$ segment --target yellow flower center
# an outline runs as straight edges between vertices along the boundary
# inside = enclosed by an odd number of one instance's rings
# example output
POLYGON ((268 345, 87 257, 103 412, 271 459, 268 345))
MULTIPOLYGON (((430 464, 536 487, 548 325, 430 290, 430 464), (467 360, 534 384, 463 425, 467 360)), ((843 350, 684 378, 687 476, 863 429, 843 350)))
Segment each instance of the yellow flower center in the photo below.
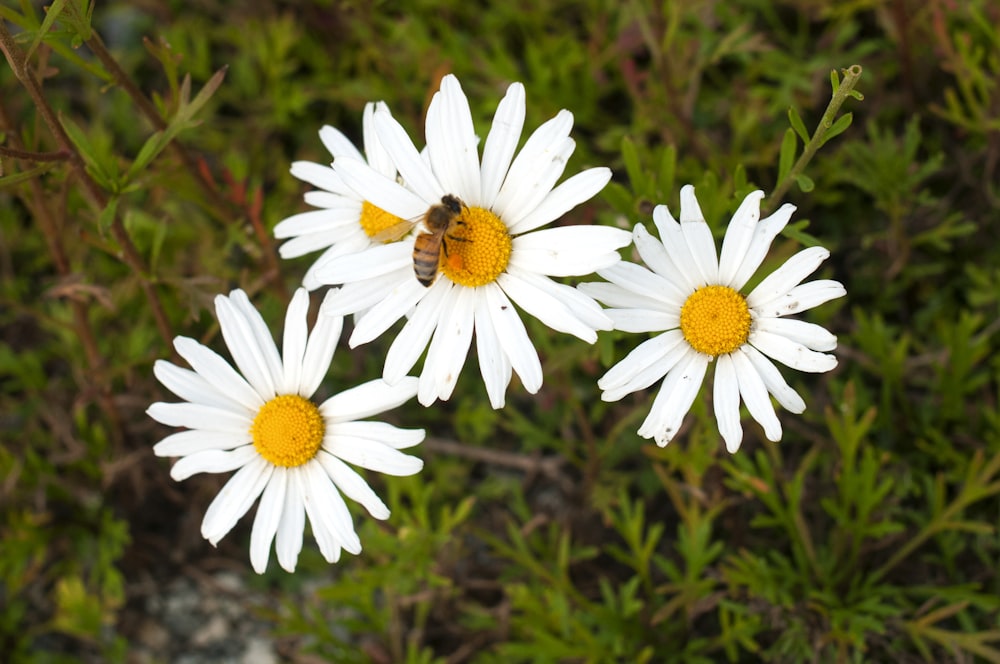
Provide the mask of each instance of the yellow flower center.
POLYGON ((468 287, 477 287, 493 282, 507 267, 511 255, 512 241, 504 222, 491 211, 478 207, 464 208, 460 221, 452 224, 445 237, 441 260, 441 270, 455 283, 468 287))
POLYGON ((321 446, 325 430, 325 423, 317 407, 313 402, 298 395, 280 395, 270 400, 261 407, 254 420, 251 431, 254 446, 257 452, 265 459, 276 466, 293 467, 302 465, 314 458, 321 446))
POLYGON ((749 308, 743 295, 728 286, 711 285, 700 288, 688 297, 681 310, 680 325, 684 337, 695 350, 713 357, 733 352, 747 341, 750 332, 751 318, 749 308))
POLYGON ((376 206, 365 200, 362 204, 362 210, 360 218, 360 224, 365 233, 374 240, 386 242, 396 240, 404 234, 409 225, 402 219, 376 206), (397 232, 393 229, 400 229, 404 232, 397 232))

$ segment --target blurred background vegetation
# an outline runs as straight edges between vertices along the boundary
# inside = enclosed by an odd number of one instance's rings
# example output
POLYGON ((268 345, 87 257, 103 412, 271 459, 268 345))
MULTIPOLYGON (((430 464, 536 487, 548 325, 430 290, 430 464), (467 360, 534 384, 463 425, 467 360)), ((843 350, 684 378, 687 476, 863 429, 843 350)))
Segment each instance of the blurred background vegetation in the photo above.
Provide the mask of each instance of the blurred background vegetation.
MULTIPOLYGON (((1000 267, 1000 5, 990 0, 512 0, 506 3, 440 2, 149 0, 114 2, 2 0, 4 62, 0 72, 0 649, 10 661, 174 661, 176 650, 143 660, 133 650, 144 607, 176 578, 226 568, 271 602, 265 616, 285 662, 1000 662, 1000 410, 998 406, 1000 267), (459 75, 482 135, 508 83, 526 85, 528 130, 566 107, 574 112, 577 148, 568 171, 610 164, 616 178, 603 195, 569 214, 566 220, 632 226, 691 182, 718 236, 745 192, 760 187, 770 210, 787 201, 799 208, 764 267, 777 265, 805 243, 832 249, 821 276, 842 280, 849 294, 804 316, 839 334, 839 369, 821 376, 783 372, 809 405, 802 417, 781 413, 785 438, 772 445, 748 417, 743 448, 731 457, 721 443, 704 389, 676 442, 661 450, 635 435, 653 391, 602 404, 595 380, 642 339, 612 332, 592 347, 526 320, 547 372, 542 390, 531 397, 514 380, 505 410, 491 411, 472 356, 452 400, 424 410, 414 401, 389 415, 400 425, 426 427, 425 470, 416 478, 370 478, 393 510, 387 523, 354 512, 365 552, 329 567, 308 538, 296 576, 272 567, 258 579, 248 567, 249 517, 214 550, 197 533, 204 510, 226 478, 202 475, 177 485, 150 446, 169 432, 144 416, 149 402, 173 399, 151 377, 154 359, 171 357, 170 338, 183 333, 224 351, 210 304, 214 294, 244 287, 278 335, 286 302, 312 258, 280 262, 270 228, 300 210, 306 186, 287 173, 292 160, 329 161, 316 132, 328 123, 359 139, 364 102, 383 99, 417 138, 429 97, 445 72, 459 75), (813 133, 831 98, 831 75, 856 65, 864 72, 841 111, 843 133, 824 145, 789 189, 783 183, 804 142, 788 111, 813 133)), ((326 394, 378 376, 391 334, 351 353, 343 341, 325 387, 326 394)))

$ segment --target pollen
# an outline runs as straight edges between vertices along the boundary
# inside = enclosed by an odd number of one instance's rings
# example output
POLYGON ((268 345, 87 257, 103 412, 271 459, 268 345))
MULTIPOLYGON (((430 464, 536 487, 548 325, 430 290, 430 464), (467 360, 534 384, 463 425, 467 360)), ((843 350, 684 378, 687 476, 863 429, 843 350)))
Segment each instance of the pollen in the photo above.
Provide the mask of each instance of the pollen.
POLYGON ((402 219, 365 200, 362 204, 362 210, 360 218, 360 225, 368 237, 376 241, 386 242, 398 239, 411 226, 402 219), (399 229, 403 232, 397 232, 393 229, 399 229))
POLYGON ((277 466, 288 467, 300 466, 314 458, 321 446, 325 430, 325 423, 317 407, 313 402, 298 395, 280 395, 270 400, 261 407, 255 418, 251 428, 253 443, 256 450, 264 459, 277 466))
POLYGON ((506 269, 511 255, 512 241, 505 223, 491 211, 478 207, 464 208, 460 221, 452 224, 444 240, 444 247, 441 269, 453 282, 468 287, 477 287, 493 282, 506 269))
POLYGON ((751 326, 751 316, 749 308, 743 295, 728 286, 711 285, 700 288, 688 297, 681 310, 680 319, 680 327, 684 337, 695 350, 713 357, 733 352, 748 340, 751 326))

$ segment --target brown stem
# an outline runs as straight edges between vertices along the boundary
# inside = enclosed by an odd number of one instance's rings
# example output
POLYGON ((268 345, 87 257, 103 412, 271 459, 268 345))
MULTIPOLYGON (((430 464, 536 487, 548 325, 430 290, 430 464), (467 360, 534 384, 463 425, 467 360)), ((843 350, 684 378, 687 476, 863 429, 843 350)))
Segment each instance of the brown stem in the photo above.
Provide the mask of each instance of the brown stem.
MULTIPOLYGON (((34 75, 28 68, 22 51, 2 21, 0 21, 0 46, 15 75, 31 97, 40 115, 62 151, 65 151, 74 174, 83 186, 84 193, 96 210, 103 211, 108 207, 109 199, 98 183, 87 173, 84 160, 68 136, 42 92, 41 87, 34 75)), ((112 234, 121 249, 123 259, 137 277, 148 302, 158 329, 167 346, 171 348, 173 336, 168 319, 143 262, 122 222, 120 215, 116 211, 110 226, 112 234)))
MULTIPOLYGON (((68 300, 72 312, 75 330, 83 348, 90 373, 96 377, 94 381, 97 391, 98 401, 109 422, 112 440, 119 445, 125 440, 123 420, 114 402, 105 358, 100 353, 94 332, 88 318, 86 304, 72 297, 68 300)), ((33 212, 33 217, 41 228, 57 272, 62 278, 71 275, 71 265, 62 242, 59 226, 45 202, 47 198, 37 177, 29 180, 32 193, 31 199, 23 198, 25 205, 33 212)), ((0 102, 0 129, 8 133, 7 140, 16 152, 23 152, 24 147, 10 122, 4 106, 0 102)))
MULTIPOLYGON (((86 43, 117 84, 129 95, 157 131, 165 131, 168 125, 153 103, 131 79, 110 53, 97 32, 93 31, 92 36, 86 43)), ((170 147, 210 200, 218 218, 227 221, 235 217, 235 206, 219 190, 207 171, 199 167, 196 159, 184 145, 176 139, 170 143, 170 147)), ((250 201, 248 208, 240 205, 240 210, 250 221, 261 245, 266 266, 265 274, 269 275, 271 281, 283 290, 283 283, 278 277, 280 270, 273 238, 254 213, 254 201, 250 201)))
POLYGON ((68 160, 68 156, 64 151, 46 152, 35 152, 4 146, 0 146, 0 155, 5 156, 24 161, 37 162, 45 162, 64 161, 68 160))

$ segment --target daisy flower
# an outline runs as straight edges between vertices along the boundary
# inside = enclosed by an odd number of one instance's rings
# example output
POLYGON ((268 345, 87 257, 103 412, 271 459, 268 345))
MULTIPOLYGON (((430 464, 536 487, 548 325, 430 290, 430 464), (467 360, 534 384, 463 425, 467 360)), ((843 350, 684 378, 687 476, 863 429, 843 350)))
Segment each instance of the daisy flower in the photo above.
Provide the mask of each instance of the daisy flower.
MULTIPOLYGON (((274 236, 279 239, 291 238, 278 249, 282 258, 289 259, 326 249, 306 272, 302 285, 312 291, 322 285, 315 275, 316 267, 325 259, 360 251, 372 245, 373 230, 402 221, 361 198, 345 185, 332 167, 312 162, 297 161, 292 163, 290 171, 293 176, 320 189, 308 192, 304 196, 305 203, 320 209, 289 216, 274 227, 274 236)), ((388 108, 383 102, 366 104, 362 124, 365 156, 364 157, 343 133, 329 125, 322 127, 319 133, 321 141, 334 158, 343 157, 363 161, 381 175, 390 178, 396 178, 395 167, 376 135, 372 121, 376 110, 389 114, 388 108)))
POLYGON ((593 343, 598 330, 611 329, 611 320, 590 296, 550 278, 585 275, 620 261, 617 250, 631 241, 628 231, 590 225, 539 229, 599 192, 611 178, 610 169, 592 167, 556 185, 576 144, 569 136, 574 116, 565 109, 532 133, 515 157, 525 118, 525 90, 520 83, 511 84, 498 106, 480 157, 468 101, 454 75, 447 75, 429 105, 426 118, 426 151, 420 154, 399 123, 383 110, 374 113, 374 127, 407 187, 360 160, 345 157, 334 160, 334 170, 358 196, 399 218, 418 221, 446 200, 458 206, 457 220, 444 235, 437 278, 428 288, 415 277, 414 237, 325 260, 315 273, 323 283, 343 285, 323 307, 325 314, 338 316, 367 311, 350 336, 351 348, 374 340, 405 315, 409 318, 387 353, 383 377, 391 385, 408 373, 427 348, 419 380, 418 399, 424 406, 450 398, 475 333, 480 369, 493 408, 502 408, 513 371, 531 394, 537 392, 543 380, 540 361, 514 303, 549 327, 593 343))
POLYGON ((771 441, 779 441, 782 429, 768 395, 773 395, 782 408, 798 414, 805 410, 804 400, 786 383, 770 358, 799 371, 818 373, 829 371, 837 365, 835 356, 818 352, 835 350, 837 338, 819 325, 782 318, 847 294, 842 284, 828 279, 802 283, 830 254, 824 247, 813 247, 797 253, 745 295, 741 291, 761 264, 774 238, 786 226, 795 207, 787 203, 766 219, 760 220, 760 190, 747 195, 729 224, 718 259, 714 240, 690 184, 681 189, 680 224, 671 216, 666 206, 657 206, 652 215, 661 240, 654 239, 640 223, 634 229, 634 245, 649 269, 625 261, 597 273, 611 283, 580 284, 580 289, 606 304, 617 329, 629 332, 664 332, 641 344, 599 380, 603 401, 615 401, 664 379, 648 415, 637 433, 663 447, 675 436, 700 387, 711 360, 717 360, 714 381, 714 409, 719 429, 729 451, 734 453, 741 445, 740 399, 771 441))
POLYGON ((341 392, 318 405, 310 399, 328 370, 342 327, 342 319, 321 315, 310 335, 307 329, 308 293, 302 287, 296 291, 286 315, 282 354, 277 350, 264 321, 241 289, 216 298, 216 310, 222 333, 239 372, 221 356, 192 339, 178 336, 173 345, 193 371, 161 360, 153 365, 157 379, 185 403, 153 403, 146 412, 160 423, 189 429, 166 437, 153 448, 158 457, 181 457, 171 469, 171 476, 179 481, 198 473, 221 473, 237 470, 210 505, 201 524, 202 535, 215 545, 261 497, 251 532, 250 559, 258 574, 266 569, 273 539, 280 567, 292 573, 302 546, 305 516, 309 518, 313 534, 326 561, 337 562, 342 549, 357 555, 362 547, 342 494, 362 504, 375 519, 387 519, 390 511, 349 463, 398 477, 420 472, 423 461, 398 451, 422 442, 423 430, 404 430, 382 422, 358 421, 397 406, 415 396, 417 379, 408 376, 391 386, 378 379, 341 392))

